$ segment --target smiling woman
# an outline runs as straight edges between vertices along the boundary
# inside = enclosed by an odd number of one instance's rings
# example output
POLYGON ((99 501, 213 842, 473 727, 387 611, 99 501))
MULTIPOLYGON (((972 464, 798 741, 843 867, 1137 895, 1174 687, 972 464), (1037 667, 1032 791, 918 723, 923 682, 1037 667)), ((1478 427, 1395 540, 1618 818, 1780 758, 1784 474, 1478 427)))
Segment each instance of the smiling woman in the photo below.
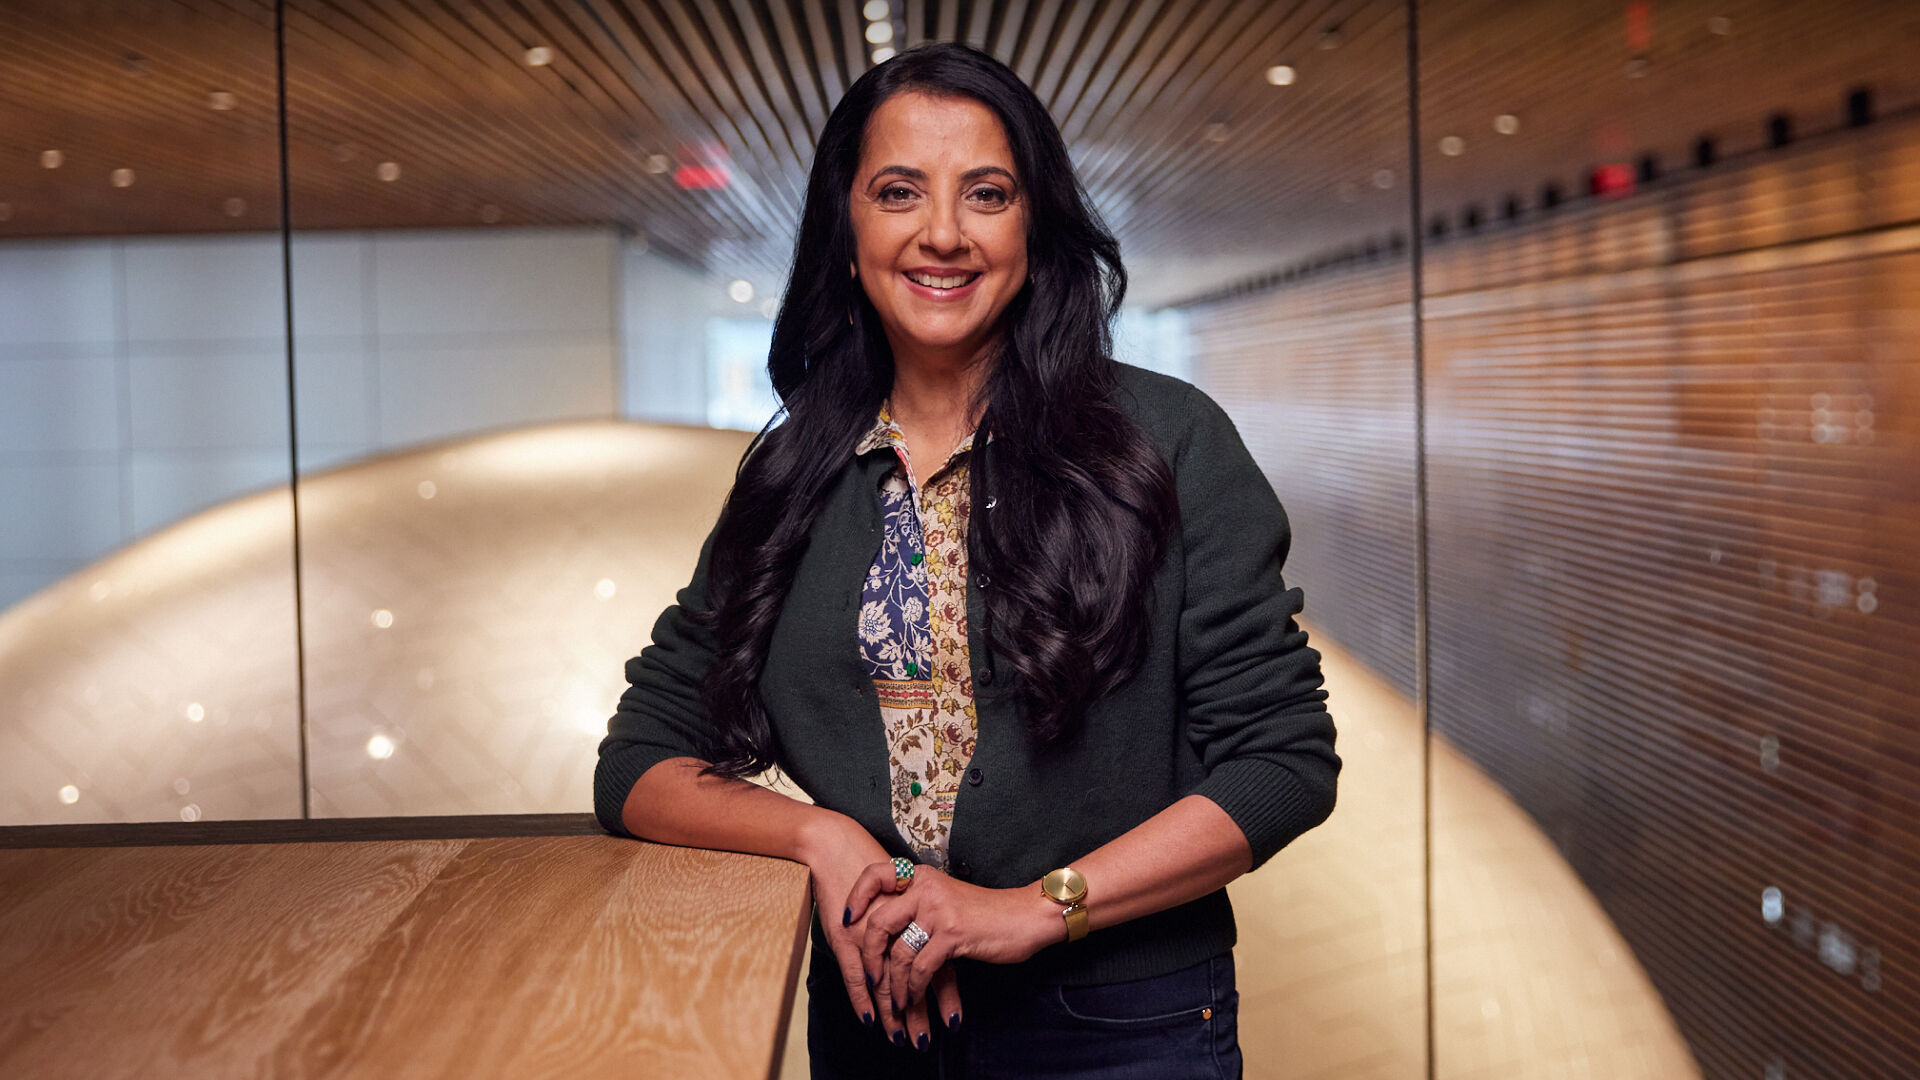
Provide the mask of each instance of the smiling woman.
POLYGON ((793 263, 767 363, 785 415, 752 445, 692 580, 634 661, 596 771, 596 810, 607 829, 665 842, 785 856, 810 867, 816 909, 808 1029, 813 1076, 1223 1077, 1239 1074, 1232 914, 1224 887, 1330 814, 1339 766, 1316 653, 1295 621, 1303 600, 1280 576, 1290 537, 1283 509, 1222 410, 1190 385, 1114 362, 1109 328, 1127 281, 1115 241, 1089 205, 1046 108, 1002 63, 962 45, 909 49, 858 79, 828 119, 814 160, 793 263), (814 797, 804 805, 740 778, 777 767, 814 797))

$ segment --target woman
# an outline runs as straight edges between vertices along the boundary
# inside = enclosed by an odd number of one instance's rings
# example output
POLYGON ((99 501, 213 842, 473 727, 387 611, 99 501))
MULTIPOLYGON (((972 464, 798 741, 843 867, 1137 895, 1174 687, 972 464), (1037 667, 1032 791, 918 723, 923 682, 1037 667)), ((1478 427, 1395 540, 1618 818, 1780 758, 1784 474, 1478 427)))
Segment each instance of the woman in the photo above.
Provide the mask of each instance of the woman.
POLYGON ((1289 535, 1283 510, 1221 410, 1189 385, 1112 362, 1107 326, 1125 288, 1117 246, 1089 206, 1046 108, 1009 70, 981 52, 945 43, 907 50, 856 81, 822 132, 768 365, 785 417, 755 440, 691 581, 635 661, 596 772, 596 810, 607 829, 664 842, 787 857, 810 867, 816 905, 808 1038, 815 1077, 935 1076, 1213 1077, 1239 1074, 1227 885, 1331 813, 1338 767, 1317 657, 1294 622, 1302 597, 1280 578, 1289 535), (777 766, 816 799, 810 807, 740 778, 777 766))

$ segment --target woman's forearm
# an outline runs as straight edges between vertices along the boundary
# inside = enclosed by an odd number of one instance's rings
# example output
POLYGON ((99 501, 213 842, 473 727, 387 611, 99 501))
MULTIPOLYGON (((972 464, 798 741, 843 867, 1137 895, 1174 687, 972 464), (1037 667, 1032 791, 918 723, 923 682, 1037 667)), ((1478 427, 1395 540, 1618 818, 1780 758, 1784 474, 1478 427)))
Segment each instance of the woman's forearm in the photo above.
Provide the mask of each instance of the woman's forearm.
POLYGON ((845 823, 842 816, 744 780, 701 774, 707 763, 692 757, 663 760, 641 776, 623 804, 622 823, 634 836, 666 844, 727 850, 810 862, 810 853, 823 833, 845 823))
MULTIPOLYGON (((1087 905, 1090 930, 1096 930, 1180 905, 1216 891, 1247 872, 1252 864, 1252 850, 1243 832, 1219 805, 1202 795, 1188 796, 1072 864, 1087 879, 1087 905)), ((1066 930, 1060 907, 1040 894, 1036 885, 1031 906, 1044 943, 1065 940, 1066 930)))

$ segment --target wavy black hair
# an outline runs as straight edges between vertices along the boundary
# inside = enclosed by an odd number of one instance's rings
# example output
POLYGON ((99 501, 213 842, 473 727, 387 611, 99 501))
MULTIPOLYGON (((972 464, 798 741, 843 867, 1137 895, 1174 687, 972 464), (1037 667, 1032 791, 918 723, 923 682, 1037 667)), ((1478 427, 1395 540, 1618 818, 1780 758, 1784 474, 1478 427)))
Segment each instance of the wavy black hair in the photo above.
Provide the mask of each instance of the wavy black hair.
POLYGON ((911 91, 976 100, 996 113, 1010 145, 1026 205, 1029 281, 1004 312, 998 350, 982 385, 981 428, 992 437, 974 444, 969 572, 982 587, 992 650, 1015 670, 1005 689, 1024 700, 1028 733, 1039 749, 1073 735, 1091 704, 1131 678, 1149 649, 1147 610, 1153 577, 1179 516, 1170 469, 1117 403, 1109 324, 1127 288, 1119 248, 1076 179, 1064 142, 1043 104, 1007 66, 968 46, 940 42, 908 49, 860 77, 830 114, 813 161, 788 285, 775 323, 768 370, 784 408, 744 455, 716 532, 710 559, 709 596, 717 654, 701 689, 711 725, 710 772, 742 777, 777 765, 778 751, 757 685, 772 633, 823 498, 892 388, 893 358, 876 313, 846 268, 856 260, 850 205, 866 127, 877 108, 895 94, 911 91))

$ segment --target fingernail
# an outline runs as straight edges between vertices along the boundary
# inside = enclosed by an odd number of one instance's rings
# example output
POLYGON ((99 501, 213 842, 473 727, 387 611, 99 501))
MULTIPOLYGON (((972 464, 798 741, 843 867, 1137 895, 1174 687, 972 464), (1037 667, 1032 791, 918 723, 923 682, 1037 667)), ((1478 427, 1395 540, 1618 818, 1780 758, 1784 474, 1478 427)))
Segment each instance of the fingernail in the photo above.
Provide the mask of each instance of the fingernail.
POLYGON ((843 927, 850 926, 852 915, 850 905, 843 910, 843 927))
POLYGON ((957 1011, 948 1016, 947 1026, 950 1031, 959 1031, 961 1024, 961 1016, 957 1011))
POLYGON ((871 1012, 862 1012, 862 1019, 864 1026, 870 1029, 874 1026, 875 1018, 871 1012))
POLYGON ((904 1048, 908 1046, 908 1042, 906 1034, 903 1030, 896 1030, 893 1034, 893 1041, 899 1047, 904 1048))
POLYGON ((919 1035, 917 1042, 917 1049, 923 1052, 928 1049, 930 1040, 928 1033, 923 1033, 919 1035))

